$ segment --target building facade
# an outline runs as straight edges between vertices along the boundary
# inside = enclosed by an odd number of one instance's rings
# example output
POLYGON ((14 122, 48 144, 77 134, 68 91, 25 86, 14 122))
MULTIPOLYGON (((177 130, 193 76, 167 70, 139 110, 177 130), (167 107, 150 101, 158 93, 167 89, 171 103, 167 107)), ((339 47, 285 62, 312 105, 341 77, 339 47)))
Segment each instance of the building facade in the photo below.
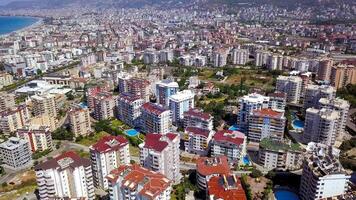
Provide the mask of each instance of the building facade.
POLYGON ((26 141, 28 144, 32 152, 48 150, 52 150, 53 148, 53 144, 51 132, 49 128, 45 126, 35 126, 31 125, 33 126, 26 126, 22 128, 17 130, 17 137, 22 139, 26 141))
POLYGON ((296 76, 280 76, 277 78, 276 87, 276 91, 281 92, 283 92, 287 94, 287 102, 291 103, 295 103, 295 104, 299 103, 301 94, 302 86, 302 80, 300 77, 296 76))
POLYGON ((194 108, 196 109, 190 109, 183 114, 184 128, 191 127, 196 127, 208 130, 213 130, 213 117, 211 114, 204 112, 201 110, 194 108))
POLYGON ((0 144, 0 156, 1 162, 3 167, 8 168, 12 170, 20 170, 26 168, 31 167, 32 163, 31 150, 28 144, 25 140, 13 137, 10 137, 8 140, 0 144))
POLYGON ((139 96, 134 95, 127 93, 121 93, 119 96, 118 100, 117 111, 117 115, 120 120, 126 124, 132 127, 140 126, 139 125, 139 119, 141 115, 141 108, 144 102, 144 100, 139 96))
POLYGON ((156 84, 156 93, 157 103, 163 106, 168 107, 169 105, 169 98, 170 96, 175 94, 179 91, 179 87, 178 83, 168 79, 164 79, 166 80, 162 80, 157 83, 156 84))
POLYGON ((187 152, 192 153, 203 156, 207 156, 209 152, 210 148, 210 142, 214 133, 214 131, 197 127, 186 127, 181 139, 183 148, 187 152))
POLYGON ((68 114, 69 118, 68 117, 71 130, 74 133, 75 137, 82 136, 86 136, 90 134, 91 132, 91 125, 89 109, 85 108, 77 107, 75 107, 71 109, 68 114))
POLYGON ((184 111, 185 112, 189 110, 189 109, 194 108, 194 93, 190 90, 183 90, 185 91, 178 92, 175 94, 170 96, 169 99, 169 107, 171 111, 172 115, 172 123, 175 125, 183 124, 184 111))
POLYGON ((172 124, 171 119, 171 111, 159 105, 148 102, 144 104, 143 104, 141 108, 141 123, 140 121, 141 127, 143 132, 148 133, 159 133, 164 134, 170 132, 172 124))

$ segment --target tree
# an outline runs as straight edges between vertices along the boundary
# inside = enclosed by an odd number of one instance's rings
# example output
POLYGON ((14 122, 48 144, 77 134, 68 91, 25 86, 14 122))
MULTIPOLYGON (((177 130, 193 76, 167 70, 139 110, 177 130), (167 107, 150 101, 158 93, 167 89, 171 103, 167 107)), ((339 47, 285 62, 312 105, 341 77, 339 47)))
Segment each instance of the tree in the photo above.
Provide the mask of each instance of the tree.
POLYGON ((74 100, 75 97, 74 96, 72 93, 73 92, 69 92, 65 94, 67 95, 66 96, 68 100, 74 100))
POLYGON ((251 177, 256 178, 261 177, 263 175, 261 171, 257 169, 254 168, 251 173, 251 177))
POLYGON ((53 139, 58 140, 68 140, 72 141, 74 137, 74 134, 69 130, 68 129, 68 128, 61 127, 57 129, 53 132, 52 137, 53 139))

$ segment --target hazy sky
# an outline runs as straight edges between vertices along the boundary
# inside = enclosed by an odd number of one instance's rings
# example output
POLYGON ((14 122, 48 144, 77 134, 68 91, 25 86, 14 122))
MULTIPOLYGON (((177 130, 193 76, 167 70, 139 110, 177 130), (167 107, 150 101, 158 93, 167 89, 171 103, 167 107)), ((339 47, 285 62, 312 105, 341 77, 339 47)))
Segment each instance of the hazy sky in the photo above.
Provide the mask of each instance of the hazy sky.
MULTIPOLYGON (((0 0, 0 5, 4 5, 10 2, 17 1, 19 0, 0 0)), ((29 1, 27 0, 20 0, 23 1, 29 1)))

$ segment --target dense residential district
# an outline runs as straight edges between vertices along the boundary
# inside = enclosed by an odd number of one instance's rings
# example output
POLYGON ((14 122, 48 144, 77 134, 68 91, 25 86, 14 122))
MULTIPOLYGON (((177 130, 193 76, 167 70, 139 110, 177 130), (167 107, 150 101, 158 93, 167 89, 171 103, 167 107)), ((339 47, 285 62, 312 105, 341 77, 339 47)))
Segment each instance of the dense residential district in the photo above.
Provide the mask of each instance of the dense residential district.
MULTIPOLYGON (((16 10, 11 14, 39 17, 39 22, 30 27, 0 37, 0 127, 1 133, 0 156, 1 162, 0 199, 48 199, 173 200, 183 199, 238 200, 266 199, 289 200, 340 199, 355 200, 356 138, 356 25, 345 23, 312 23, 309 18, 313 13, 309 10, 284 10, 268 6, 244 8, 235 14, 223 10, 175 9, 163 10, 153 8, 92 10, 83 8, 43 10, 16 10)), ((341 14, 335 9, 332 16, 341 14)), ((2 15, 12 13, 3 10, 2 15)))

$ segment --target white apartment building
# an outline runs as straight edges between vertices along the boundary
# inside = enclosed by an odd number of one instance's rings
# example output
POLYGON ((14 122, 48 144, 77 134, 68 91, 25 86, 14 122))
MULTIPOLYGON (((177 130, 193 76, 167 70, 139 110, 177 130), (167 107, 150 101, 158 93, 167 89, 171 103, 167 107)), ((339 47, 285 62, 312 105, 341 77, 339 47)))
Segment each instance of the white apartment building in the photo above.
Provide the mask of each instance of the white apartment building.
POLYGON ((181 176, 179 169, 180 169, 179 165, 179 161, 180 149, 179 151, 180 138, 178 134, 168 133, 164 135, 155 133, 150 133, 146 135, 145 141, 139 145, 140 151, 140 162, 142 166, 150 170, 155 171, 161 173, 174 182, 179 183, 181 176))
POLYGON ((144 102, 144 101, 141 97, 134 95, 126 93, 121 93, 119 96, 118 100, 117 113, 119 119, 126 124, 132 127, 138 126, 139 124, 139 118, 141 115, 141 108, 144 102))
POLYGON ((68 117, 71 130, 74 133, 75 137, 82 136, 86 136, 90 134, 91 132, 91 125, 89 109, 87 108, 75 107, 71 109, 68 114, 69 118, 68 117))
POLYGON ((0 112, 6 111, 10 109, 12 109, 16 106, 15 101, 15 95, 11 93, 0 92, 0 112))
POLYGON ((0 129, 3 133, 8 134, 14 132, 18 129, 21 128, 26 125, 29 120, 30 116, 26 105, 21 105, 19 106, 18 106, 13 109, 1 112, 0 115, 0 129))
POLYGON ((334 198, 341 195, 345 194, 348 188, 349 180, 351 176, 346 173, 343 168, 339 161, 339 150, 333 147, 326 145, 311 142, 308 144, 307 151, 303 164, 303 169, 300 186, 299 192, 301 200, 308 200, 334 198))
POLYGON ((196 127, 211 131, 213 130, 213 117, 211 114, 204 112, 201 110, 194 108, 195 109, 192 108, 185 112, 184 112, 183 116, 184 124, 184 128, 191 127, 196 127))
POLYGON ((282 140, 284 136, 284 134, 286 119, 283 112, 279 112, 266 108, 268 109, 254 110, 252 111, 249 116, 248 135, 249 140, 256 142, 260 142, 263 138, 271 138, 275 140, 282 140))
POLYGON ((109 185, 108 180, 104 178, 111 173, 111 171, 117 168, 122 165, 126 165, 130 163, 129 142, 122 136, 105 136, 96 143, 90 147, 91 160, 93 173, 94 183, 95 188, 101 188, 105 190, 108 189, 109 185))
POLYGON ((247 137, 242 133, 238 131, 224 130, 220 130, 215 133, 212 142, 211 148, 211 152, 212 156, 219 156, 224 155, 227 157, 230 164, 238 164, 243 158, 246 154, 247 137))
POLYGON ((171 200, 172 185, 172 181, 160 173, 151 171, 136 164, 131 165, 123 165, 114 170, 106 177, 109 182, 109 199, 112 200, 171 200))
POLYGON ((25 140, 14 137, 10 137, 8 140, 0 144, 0 159, 3 167, 13 170, 20 170, 26 168, 31 167, 32 163, 31 151, 29 146, 27 142, 25 140))
POLYGON ((162 80, 156 83, 156 96, 158 104, 167 107, 169 106, 169 97, 177 93, 179 89, 179 87, 178 83, 173 81, 169 79, 164 79, 166 80, 162 80))
POLYGON ((114 96, 108 93, 100 93, 96 95, 93 100, 94 106, 94 115, 95 119, 100 120, 109 119, 115 116, 114 113, 115 113, 116 101, 116 96, 114 96))
POLYGON ((140 121, 141 127, 143 132, 148 133, 159 133, 164 134, 170 132, 172 124, 171 119, 171 111, 157 104, 154 104, 150 102, 146 102, 148 103, 143 104, 141 108, 141 123, 140 121))
POLYGON ((304 143, 315 142, 324 144, 329 145, 334 145, 336 137, 340 121, 340 113, 334 110, 325 108, 320 109, 312 108, 308 108, 306 111, 305 124, 304 128, 303 141, 304 143))
POLYGON ((268 138, 263 138, 259 144, 259 162, 261 166, 268 170, 278 169, 279 170, 295 170, 300 168, 302 163, 302 157, 303 159, 302 151, 298 144, 291 143, 291 141, 275 141, 268 138))
POLYGON ((295 103, 295 104, 299 103, 302 89, 302 80, 300 77, 296 76, 280 76, 277 78, 276 87, 276 91, 281 92, 283 92, 287 94, 287 102, 291 103, 295 103))
POLYGON ((271 54, 270 52, 261 50, 257 50, 255 54, 255 65, 258 67, 262 67, 267 65, 268 63, 269 57, 271 54))
POLYGON ((41 200, 60 199, 66 198, 73 199, 86 199, 91 200, 95 199, 95 195, 94 190, 92 173, 91 164, 90 160, 83 158, 79 157, 75 152, 69 151, 62 154, 52 159, 39 164, 35 166, 35 170, 39 194, 41 200))
POLYGON ((276 111, 280 112, 284 112, 285 111, 286 103, 287 103, 286 101, 287 97, 286 93, 282 92, 276 92, 268 94, 269 99, 270 97, 269 104, 268 108, 269 108, 276 111))
POLYGON ((37 116, 45 114, 53 117, 57 117, 57 107, 56 103, 55 96, 51 94, 48 94, 44 95, 40 95, 42 96, 36 95, 31 96, 31 99, 33 107, 33 111, 36 117, 37 116))
POLYGON ((184 112, 188 111, 189 109, 194 108, 194 97, 195 95, 193 91, 191 90, 184 90, 182 91, 170 96, 169 99, 169 107, 171 111, 172 115, 172 123, 176 125, 183 123, 183 116, 184 112))
POLYGON ((232 50, 232 63, 235 64, 240 65, 244 65, 248 62, 249 56, 249 50, 247 49, 236 49, 232 50))
POLYGON ((228 55, 226 51, 227 50, 221 49, 213 53, 212 58, 213 66, 216 67, 222 67, 226 65, 227 63, 227 55, 228 55))
POLYGON ((305 90, 304 103, 303 107, 305 110, 309 108, 318 108, 319 102, 320 99, 323 98, 330 99, 334 99, 336 95, 336 90, 334 87, 325 85, 319 86, 310 84, 306 86, 305 90))
POLYGON ((26 141, 28 144, 32 152, 48 150, 52 150, 53 148, 53 144, 52 137, 50 129, 46 126, 40 126, 33 125, 29 126, 26 126, 20 129, 17 129, 17 137, 26 141))
POLYGON ((182 137, 181 139, 184 144, 184 150, 190 153, 192 153, 203 156, 207 156, 210 148, 210 142, 214 133, 214 131, 197 127, 186 127, 182 137))
POLYGON ((248 119, 249 115, 253 110, 257 110, 270 107, 269 106, 269 97, 255 93, 251 93, 240 98, 239 101, 239 111, 237 117, 237 124, 242 132, 246 133, 248 129, 248 124, 249 120, 248 119))

